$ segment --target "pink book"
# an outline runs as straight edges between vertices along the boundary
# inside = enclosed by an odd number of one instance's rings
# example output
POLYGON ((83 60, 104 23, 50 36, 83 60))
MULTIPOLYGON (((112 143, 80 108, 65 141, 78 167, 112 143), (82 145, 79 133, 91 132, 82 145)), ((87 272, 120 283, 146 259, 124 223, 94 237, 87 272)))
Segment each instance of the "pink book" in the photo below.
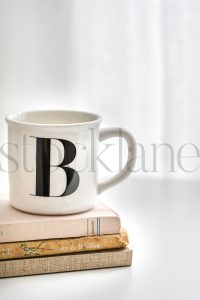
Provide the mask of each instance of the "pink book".
POLYGON ((0 196, 0 243, 45 239, 64 238, 73 237, 88 236, 110 234, 115 234, 120 232, 120 219, 117 213, 105 205, 99 202, 95 204, 94 208, 88 211, 72 215, 60 216, 49 216, 29 214, 19 211, 11 206, 5 196, 0 196))

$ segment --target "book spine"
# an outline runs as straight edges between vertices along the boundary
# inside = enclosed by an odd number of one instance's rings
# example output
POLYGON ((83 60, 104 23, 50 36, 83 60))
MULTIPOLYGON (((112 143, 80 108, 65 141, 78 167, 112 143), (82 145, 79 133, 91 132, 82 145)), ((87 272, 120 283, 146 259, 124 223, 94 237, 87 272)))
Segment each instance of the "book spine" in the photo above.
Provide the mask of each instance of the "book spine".
POLYGON ((0 278, 4 278, 8 277, 30 275, 50 273, 62 272, 83 270, 115 267, 130 266, 132 262, 132 250, 128 249, 124 249, 120 250, 115 250, 94 252, 86 253, 70 254, 55 256, 51 256, 35 258, 17 259, 0 261, 0 278))
POLYGON ((29 242, 29 241, 25 242, 5 243, 0 244, 0 260, 28 257, 34 257, 50 255, 54 255, 71 253, 100 250, 110 249, 125 248, 128 244, 128 235, 126 231, 119 234, 88 237, 76 238, 61 239, 45 240, 41 240, 29 242))
POLYGON ((53 222, 52 221, 38 222, 17 223, 13 224, 0 224, 0 243, 26 241, 41 240, 45 239, 66 238, 73 237, 90 236, 110 234, 116 234, 120 232, 120 219, 117 215, 112 217, 88 218, 73 220, 61 220, 53 222))

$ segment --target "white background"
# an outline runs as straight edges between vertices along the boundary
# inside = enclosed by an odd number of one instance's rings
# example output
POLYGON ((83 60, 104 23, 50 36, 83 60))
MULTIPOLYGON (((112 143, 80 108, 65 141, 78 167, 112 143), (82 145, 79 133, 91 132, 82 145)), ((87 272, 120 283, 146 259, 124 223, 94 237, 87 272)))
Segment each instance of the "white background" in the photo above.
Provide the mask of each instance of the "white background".
MULTIPOLYGON (((10 0, 6 1, 0 0, 0 160, 0 190, 7 191, 8 185, 6 170, 7 162, 3 153, 2 145, 7 142, 6 132, 5 115, 16 111, 36 109, 70 109, 91 111, 99 113, 104 119, 102 126, 115 126, 127 128, 134 134, 137 142, 142 144, 145 148, 147 172, 137 172, 137 176, 154 176, 153 167, 152 148, 151 144, 171 143, 176 155, 179 148, 186 143, 194 143, 199 149, 200 115, 200 104, 199 100, 200 90, 199 80, 200 76, 200 4, 198 0, 123 0, 41 0, 10 0)), ((194 177, 199 179, 199 157, 200 153, 191 146, 186 146, 183 155, 194 157, 189 159, 184 159, 184 167, 194 172, 184 172, 176 165, 176 172, 169 174, 170 166, 168 160, 170 156, 169 149, 164 147, 159 150, 158 161, 158 175, 183 176, 189 179, 194 177)), ((138 159, 137 170, 142 165, 138 159)), ((141 155, 139 147, 137 155, 141 155)))
MULTIPOLYGON (((0 0, 0 145, 7 143, 5 115, 16 111, 38 109, 71 109, 91 111, 103 115, 104 121, 103 126, 115 126, 128 128, 134 135, 137 141, 145 147, 146 163, 150 171, 137 172, 125 183, 103 195, 103 200, 119 212, 129 232, 134 252, 134 268, 80 272, 2 280, 0 284, 0 296, 3 300, 18 299, 49 299, 97 299, 107 298, 146 300, 169 299, 196 300, 200 298, 199 283, 200 274, 199 245, 199 208, 199 151, 190 146, 185 149, 184 155, 194 157, 185 159, 184 166, 189 170, 197 169, 193 172, 183 172, 176 164, 176 172, 169 173, 169 149, 160 152, 158 173, 152 172, 153 165, 152 144, 170 143, 176 153, 184 143, 194 143, 200 150, 200 2, 195 0, 42 0, 0 0), (134 179, 135 176, 149 179, 134 179), (170 179, 158 179, 170 176, 170 179), (157 179, 150 179, 151 175, 157 179)), ((8 179, 5 171, 7 162, 0 147, 0 192, 8 191, 8 179)), ((108 155, 115 160, 117 154, 108 155)))

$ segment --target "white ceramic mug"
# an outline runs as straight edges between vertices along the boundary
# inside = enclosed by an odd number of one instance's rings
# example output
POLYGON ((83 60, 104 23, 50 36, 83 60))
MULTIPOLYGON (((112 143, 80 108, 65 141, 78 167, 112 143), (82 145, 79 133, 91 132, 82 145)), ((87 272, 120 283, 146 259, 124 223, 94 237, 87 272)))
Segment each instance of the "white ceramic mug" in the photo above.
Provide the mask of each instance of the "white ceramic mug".
POLYGON ((107 128, 99 130, 101 119, 98 115, 92 113, 73 111, 31 111, 12 114, 5 118, 8 124, 9 186, 9 198, 12 206, 22 211, 40 214, 54 215, 78 213, 89 209, 93 207, 97 194, 118 183, 124 179, 130 174, 135 162, 136 152, 135 141, 131 134, 125 130, 118 128, 107 128), (124 168, 116 175, 108 179, 104 182, 98 184, 95 158, 97 154, 98 143, 108 138, 120 136, 124 137, 128 145, 128 159, 124 168))

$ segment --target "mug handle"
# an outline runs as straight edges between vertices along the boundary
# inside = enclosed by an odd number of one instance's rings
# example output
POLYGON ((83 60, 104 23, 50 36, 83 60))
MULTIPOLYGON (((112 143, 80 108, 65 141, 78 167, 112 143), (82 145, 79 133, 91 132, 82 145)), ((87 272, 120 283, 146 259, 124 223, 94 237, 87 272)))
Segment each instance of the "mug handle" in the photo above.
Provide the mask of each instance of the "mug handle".
POLYGON ((111 187, 119 183, 129 176, 130 176, 132 170, 134 166, 136 158, 136 143, 134 137, 128 131, 121 128, 105 128, 100 130, 99 135, 99 140, 100 142, 106 139, 114 137, 121 137, 125 139, 127 143, 128 147, 128 156, 127 161, 123 169, 116 175, 108 179, 103 182, 98 184, 98 194, 102 193, 102 192, 111 187))

